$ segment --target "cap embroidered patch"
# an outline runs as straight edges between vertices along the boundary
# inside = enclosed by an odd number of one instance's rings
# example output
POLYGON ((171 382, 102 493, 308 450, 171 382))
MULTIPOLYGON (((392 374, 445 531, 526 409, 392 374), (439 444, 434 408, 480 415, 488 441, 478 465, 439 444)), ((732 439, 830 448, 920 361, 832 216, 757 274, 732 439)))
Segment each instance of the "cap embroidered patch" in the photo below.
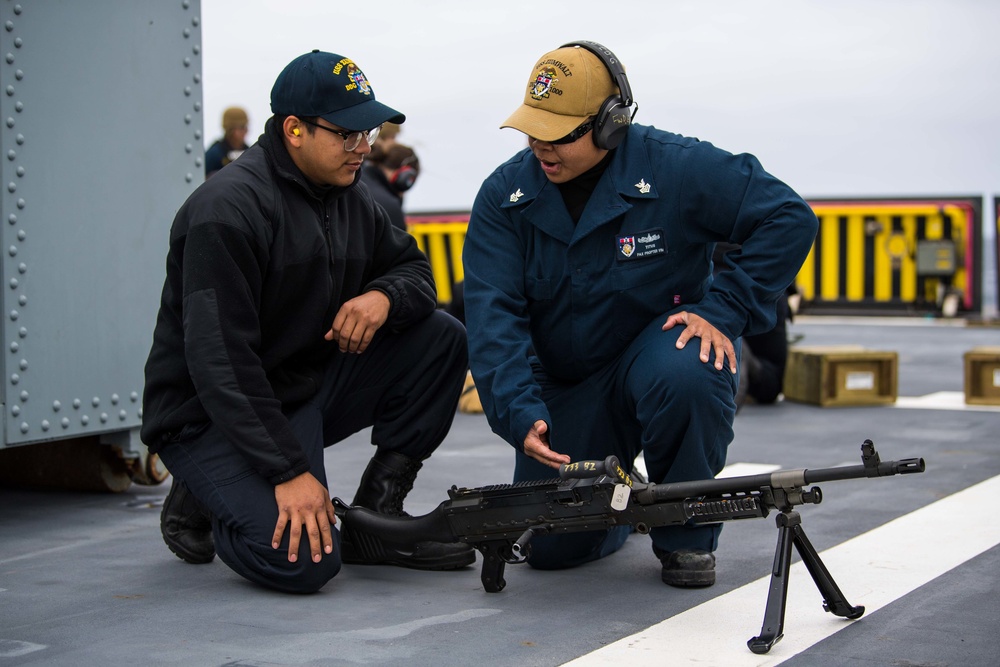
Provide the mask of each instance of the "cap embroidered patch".
POLYGON ((545 66, 538 72, 533 86, 531 87, 530 94, 533 99, 538 100, 548 98, 553 84, 558 81, 555 68, 549 66, 545 66))
POLYGON ((356 89, 362 94, 367 95, 371 95, 371 87, 364 73, 354 62, 346 58, 337 63, 332 73, 339 75, 342 68, 346 66, 348 79, 352 82, 345 85, 345 90, 349 91, 356 89))

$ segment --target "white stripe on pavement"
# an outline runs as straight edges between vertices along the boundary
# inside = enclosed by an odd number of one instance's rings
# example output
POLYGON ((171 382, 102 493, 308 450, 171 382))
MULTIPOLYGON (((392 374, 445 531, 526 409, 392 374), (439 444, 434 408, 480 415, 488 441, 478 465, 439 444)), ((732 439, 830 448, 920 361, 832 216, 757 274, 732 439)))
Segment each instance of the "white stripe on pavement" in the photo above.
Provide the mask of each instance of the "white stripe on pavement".
MULTIPOLYGON (((801 561, 791 566, 783 638, 766 655, 751 654, 745 642, 760 632, 769 583, 769 576, 718 597, 646 629, 565 664, 572 667, 587 667, 617 664, 638 667, 649 665, 724 665, 728 667, 759 667, 779 664, 853 623, 864 622, 864 618, 850 622, 823 611, 819 592, 801 561)), ((1000 475, 913 512, 821 553, 822 559, 850 604, 866 606, 865 617, 1000 543, 1000 522, 982 522, 966 510, 970 507, 992 507, 1000 490, 1000 475), (948 549, 929 548, 947 543, 948 549)), ((808 535, 808 516, 803 523, 808 535)))

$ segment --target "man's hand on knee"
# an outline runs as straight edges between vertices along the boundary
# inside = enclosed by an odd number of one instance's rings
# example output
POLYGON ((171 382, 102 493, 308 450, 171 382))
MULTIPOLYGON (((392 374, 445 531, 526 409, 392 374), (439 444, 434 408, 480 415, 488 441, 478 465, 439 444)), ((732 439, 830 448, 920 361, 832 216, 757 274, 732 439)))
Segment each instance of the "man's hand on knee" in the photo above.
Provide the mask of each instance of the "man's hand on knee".
POLYGON ((307 472, 279 485, 275 486, 275 498, 278 510, 278 518, 272 540, 272 548, 279 548, 282 537, 287 527, 289 534, 288 560, 296 563, 304 526, 309 543, 313 562, 320 562, 323 553, 331 554, 333 550, 332 526, 337 522, 329 492, 314 476, 307 472))
POLYGON ((730 372, 735 374, 737 369, 737 363, 734 345, 731 340, 704 318, 686 311, 671 314, 662 327, 665 332, 679 324, 685 325, 685 329, 679 334, 676 345, 677 349, 683 349, 691 338, 701 338, 700 353, 701 362, 708 363, 710 359, 710 354, 714 349, 715 355, 715 367, 719 370, 723 370, 727 357, 730 372))

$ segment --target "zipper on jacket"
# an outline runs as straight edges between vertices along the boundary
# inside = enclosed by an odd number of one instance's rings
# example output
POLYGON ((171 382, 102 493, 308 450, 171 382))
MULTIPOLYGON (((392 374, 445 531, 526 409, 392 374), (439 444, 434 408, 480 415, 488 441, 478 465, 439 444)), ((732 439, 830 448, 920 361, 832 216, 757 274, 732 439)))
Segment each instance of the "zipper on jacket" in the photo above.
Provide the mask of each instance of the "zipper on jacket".
POLYGON ((334 267, 334 250, 331 230, 330 227, 330 217, 328 211, 324 211, 324 229, 328 250, 328 254, 330 266, 334 267))

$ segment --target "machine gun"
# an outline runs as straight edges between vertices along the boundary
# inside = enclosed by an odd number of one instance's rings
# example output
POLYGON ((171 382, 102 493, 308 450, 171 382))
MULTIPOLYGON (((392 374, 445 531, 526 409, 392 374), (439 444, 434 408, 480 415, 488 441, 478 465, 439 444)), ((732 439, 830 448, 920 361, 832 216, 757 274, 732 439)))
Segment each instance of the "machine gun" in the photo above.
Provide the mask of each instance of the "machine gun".
POLYGON ((824 598, 823 609, 838 616, 856 620, 864 613, 864 607, 849 604, 804 533, 796 505, 821 503, 822 491, 812 483, 923 472, 926 466, 921 458, 882 462, 871 439, 862 444, 862 465, 817 469, 790 469, 764 474, 665 484, 637 483, 626 473, 614 455, 603 461, 580 461, 561 466, 558 479, 489 486, 471 489, 452 486, 448 499, 426 515, 396 517, 379 514, 364 508, 347 506, 339 498, 333 498, 336 514, 359 536, 354 546, 372 559, 381 557, 382 543, 405 544, 419 541, 460 542, 471 544, 484 555, 481 579, 486 592, 499 592, 505 587, 504 564, 524 562, 529 556, 533 536, 599 530, 629 524, 642 534, 657 526, 711 523, 768 516, 774 508, 779 535, 761 634, 746 642, 753 653, 764 654, 782 637, 792 546, 796 549, 824 598))

